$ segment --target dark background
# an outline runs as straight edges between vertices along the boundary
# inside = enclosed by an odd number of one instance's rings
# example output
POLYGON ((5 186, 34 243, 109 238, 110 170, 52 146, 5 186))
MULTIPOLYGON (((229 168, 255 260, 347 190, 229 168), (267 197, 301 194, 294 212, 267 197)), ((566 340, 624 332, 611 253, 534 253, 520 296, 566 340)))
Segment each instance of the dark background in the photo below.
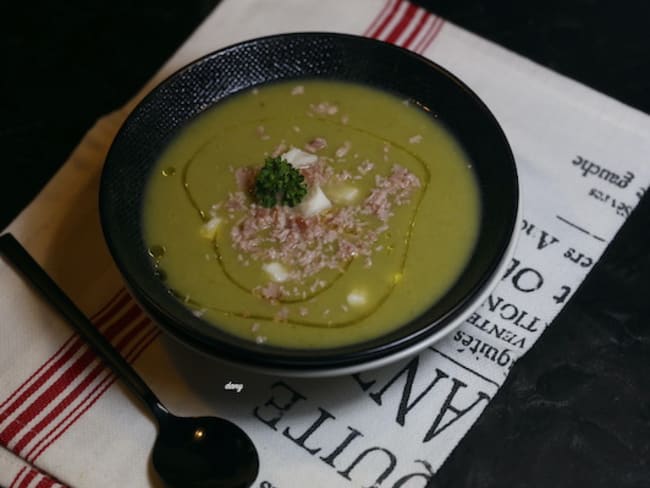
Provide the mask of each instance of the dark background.
MULTIPOLYGON (((432 487, 618 487, 650 488, 650 199, 646 196, 582 287, 531 351, 514 367, 505 385, 434 478, 432 487)), ((54 174, 96 119, 126 103, 210 12, 218 0, 154 1, 99 0, 92 2, 5 2, 0 9, 0 137, 1 191, 0 228, 4 228, 54 174)), ((443 0, 418 2, 455 23, 636 108, 650 114, 650 1, 631 1, 561 0, 534 1, 443 0)))

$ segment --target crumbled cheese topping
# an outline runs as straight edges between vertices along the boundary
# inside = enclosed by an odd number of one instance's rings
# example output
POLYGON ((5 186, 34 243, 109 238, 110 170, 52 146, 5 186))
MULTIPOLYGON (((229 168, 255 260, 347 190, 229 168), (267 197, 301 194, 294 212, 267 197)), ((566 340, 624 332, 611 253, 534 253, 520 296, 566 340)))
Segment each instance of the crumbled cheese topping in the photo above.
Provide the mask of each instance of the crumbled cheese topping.
POLYGON ((335 155, 338 158, 342 158, 346 156, 349 151, 351 147, 351 143, 350 141, 346 141, 336 150, 335 155))
POLYGON ((310 217, 318 214, 332 207, 332 203, 331 202, 322 190, 319 185, 314 185, 310 190, 303 201, 298 207, 301 214, 305 217, 310 217))
POLYGON ((316 137, 310 141, 305 145, 305 149, 311 153, 315 153, 321 150, 326 148, 328 145, 327 140, 321 137, 316 137))
POLYGON ((359 307, 365 305, 367 301, 367 297, 364 291, 359 289, 355 289, 348 294, 346 299, 348 304, 353 307, 359 307))
POLYGON ((222 218, 218 217, 213 217, 202 225, 200 229, 200 235, 205 238, 210 240, 214 239, 215 236, 219 227, 222 222, 222 218))
MULTIPOLYGON (((403 166, 394 165, 389 175, 375 175, 375 186, 365 198, 358 197, 358 202, 334 207, 321 189, 320 181, 340 182, 342 186, 352 186, 338 173, 334 173, 333 166, 319 163, 300 169, 313 194, 321 193, 324 198, 312 197, 295 208, 280 206, 265 208, 254 204, 243 191, 232 193, 224 203, 223 210, 233 224, 230 230, 233 248, 252 262, 267 263, 277 262, 285 265, 289 276, 286 281, 302 282, 309 293, 315 293, 328 283, 319 280, 309 283, 304 281, 324 270, 342 271, 352 259, 359 257, 367 264, 372 262, 370 258, 379 244, 378 240, 389 228, 387 223, 395 208, 408 202, 413 191, 420 186, 420 180, 403 166), (379 224, 369 225, 366 216, 373 216, 379 220, 379 224)), ((284 296, 298 296, 272 280, 265 285, 256 287, 255 293, 272 302, 284 296)), ((349 197, 355 194, 350 190, 349 197)))
POLYGON ((333 115, 337 114, 339 109, 338 106, 327 101, 324 101, 317 104, 310 104, 309 107, 311 113, 321 115, 333 115))
POLYGON ((281 263, 277 262, 269 262, 262 265, 262 269, 268 274, 273 281, 279 283, 287 281, 289 277, 289 273, 285 266, 281 263))
POLYGON ((280 156, 295 168, 301 168, 313 165, 318 161, 318 156, 304 151, 298 148, 293 147, 287 151, 280 156))

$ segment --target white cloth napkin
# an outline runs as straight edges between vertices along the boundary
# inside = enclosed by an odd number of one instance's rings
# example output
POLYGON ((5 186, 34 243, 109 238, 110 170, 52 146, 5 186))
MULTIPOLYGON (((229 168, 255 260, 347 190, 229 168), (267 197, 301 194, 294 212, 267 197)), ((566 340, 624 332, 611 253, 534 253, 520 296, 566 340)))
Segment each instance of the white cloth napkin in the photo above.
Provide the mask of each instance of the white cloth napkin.
MULTIPOLYGON (((649 117, 475 36, 403 0, 275 0, 224 0, 137 98, 177 68, 210 51, 252 37, 281 32, 319 30, 363 34, 409 47, 444 66, 471 86, 495 113, 513 147, 521 179, 523 205, 522 232, 509 271, 484 305, 451 336, 412 359, 374 371, 332 379, 300 380, 262 376, 230 368, 192 353, 161 335, 127 295, 102 240, 96 205, 99 173, 109 144, 133 104, 98 121, 38 198, 8 227, 133 364, 171 410, 182 415, 219 414, 245 428, 259 449, 262 466, 255 487, 422 487, 472 425, 503 382, 514 362, 528 350, 579 286, 650 183, 650 121, 649 117), (229 382, 243 384, 242 392, 223 388, 229 382)), ((70 328, 36 296, 5 263, 0 264, 0 484, 8 487, 59 486, 49 475, 72 487, 161 486, 148 458, 157 431, 153 419, 72 333, 70 328)))

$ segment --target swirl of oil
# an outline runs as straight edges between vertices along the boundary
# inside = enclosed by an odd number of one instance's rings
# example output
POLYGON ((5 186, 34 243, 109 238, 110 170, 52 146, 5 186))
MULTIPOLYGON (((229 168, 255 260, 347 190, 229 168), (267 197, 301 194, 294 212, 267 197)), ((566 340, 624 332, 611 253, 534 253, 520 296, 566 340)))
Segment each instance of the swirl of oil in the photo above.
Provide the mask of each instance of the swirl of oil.
MULTIPOLYGON (((342 270, 338 272, 336 277, 332 279, 325 285, 316 290, 294 298, 285 298, 281 297, 275 300, 283 304, 294 304, 306 302, 324 292, 333 286, 336 282, 347 270, 352 261, 351 259, 345 262, 342 270)), ((237 279, 228 269, 224 263, 223 256, 217 241, 217 235, 212 239, 213 250, 221 270, 231 283, 243 291, 255 295, 255 290, 248 287, 237 279)), ((315 279, 304 285, 309 290, 319 279, 315 279)))

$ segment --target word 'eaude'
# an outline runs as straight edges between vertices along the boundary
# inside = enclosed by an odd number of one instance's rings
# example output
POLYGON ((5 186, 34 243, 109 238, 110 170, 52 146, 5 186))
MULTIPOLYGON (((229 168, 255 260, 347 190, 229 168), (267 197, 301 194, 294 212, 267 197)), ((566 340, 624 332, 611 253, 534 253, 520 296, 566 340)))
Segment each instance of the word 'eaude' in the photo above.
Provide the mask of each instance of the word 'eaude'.
MULTIPOLYGON (((407 474, 391 476, 400 462, 397 455, 388 448, 368 441, 361 429, 348 425, 342 430, 342 421, 329 411, 319 406, 313 406, 314 420, 307 428, 297 429, 292 423, 290 412, 297 405, 308 406, 309 398, 281 380, 270 385, 271 395, 265 403, 254 408, 253 415, 261 422, 327 465, 343 478, 366 487, 380 487, 403 488, 426 485, 433 475, 431 464, 423 459, 414 460, 414 471, 407 474), (332 432, 345 432, 338 436, 331 436, 332 432)), ((426 396, 436 394, 441 401, 430 413, 432 421, 425 433, 419 429, 427 427, 419 419, 409 425, 415 437, 420 433, 422 443, 427 443, 483 402, 487 403, 491 399, 487 393, 478 390, 474 399, 467 404, 461 406, 456 394, 468 385, 437 367, 432 370, 421 369, 419 357, 415 357, 387 379, 372 378, 373 372, 353 375, 353 379, 367 396, 380 407, 387 408, 389 403, 387 392, 396 391, 399 396, 394 422, 401 427, 406 425, 408 416, 426 396), (427 385, 414 392, 414 386, 417 375, 419 385, 427 385)))

